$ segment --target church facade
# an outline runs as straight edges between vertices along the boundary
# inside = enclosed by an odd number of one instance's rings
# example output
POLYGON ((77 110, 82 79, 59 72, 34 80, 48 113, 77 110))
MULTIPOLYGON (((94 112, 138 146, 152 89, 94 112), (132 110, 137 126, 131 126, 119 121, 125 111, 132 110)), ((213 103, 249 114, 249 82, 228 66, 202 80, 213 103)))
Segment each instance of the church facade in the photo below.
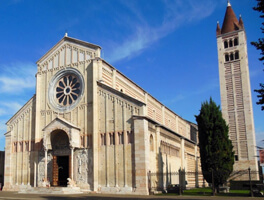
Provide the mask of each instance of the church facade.
MULTIPOLYGON (((36 87, 36 93, 7 123, 5 155, 5 181, 4 190, 17 190, 27 187, 41 187, 50 181, 51 186, 66 186, 68 177, 79 187, 84 190, 106 193, 149 194, 149 187, 148 172, 155 172, 164 173, 177 171, 181 169, 190 172, 200 171, 200 160, 197 136, 197 129, 196 125, 180 117, 100 57, 101 48, 93 44, 69 37, 66 35, 37 62, 36 87)), ((163 184, 164 189, 168 183, 179 183, 178 179, 160 182, 152 178, 152 185, 163 184)), ((200 184, 196 177, 187 177, 188 187, 194 187, 200 184)))

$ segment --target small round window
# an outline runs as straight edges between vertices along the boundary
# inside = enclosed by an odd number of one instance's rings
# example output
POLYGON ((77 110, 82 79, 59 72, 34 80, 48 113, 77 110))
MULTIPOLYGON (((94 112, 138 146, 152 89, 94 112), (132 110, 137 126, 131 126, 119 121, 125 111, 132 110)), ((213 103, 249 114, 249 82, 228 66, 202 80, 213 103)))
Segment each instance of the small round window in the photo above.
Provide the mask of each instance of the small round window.
POLYGON ((49 99, 52 106, 56 109, 60 111, 66 111, 70 110, 77 105, 83 93, 83 89, 84 83, 83 78, 79 71, 73 68, 67 68, 69 69, 59 71, 52 79, 50 83, 49 92, 49 99))

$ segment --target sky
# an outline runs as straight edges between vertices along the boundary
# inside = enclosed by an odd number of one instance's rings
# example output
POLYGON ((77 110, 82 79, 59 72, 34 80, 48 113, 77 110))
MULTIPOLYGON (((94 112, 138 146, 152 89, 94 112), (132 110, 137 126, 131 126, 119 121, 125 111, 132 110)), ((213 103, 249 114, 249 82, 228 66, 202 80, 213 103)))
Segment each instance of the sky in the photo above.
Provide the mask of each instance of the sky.
MULTIPOLYGON (((195 116, 199 114, 202 102, 209 100, 211 96, 215 102, 220 105, 220 95, 216 35, 216 25, 218 20, 222 24, 227 4, 226 0, 120 0, 26 0, 1 0, 0 5, 0 110, 0 151, 4 149, 5 143, 6 123, 35 93, 35 75, 37 71, 36 62, 64 36, 66 31, 70 37, 102 46, 102 58, 112 65, 157 99, 186 120, 196 123, 195 116)), ((257 95, 253 90, 259 88, 259 83, 263 82, 263 64, 258 60, 260 53, 249 43, 263 36, 260 29, 261 21, 258 13, 251 8, 257 4, 255 0, 231 0, 232 7, 237 16, 242 15, 247 36, 249 68, 250 72, 253 107, 257 145, 264 146, 264 125, 263 120, 264 114, 259 105, 256 105, 257 95)))

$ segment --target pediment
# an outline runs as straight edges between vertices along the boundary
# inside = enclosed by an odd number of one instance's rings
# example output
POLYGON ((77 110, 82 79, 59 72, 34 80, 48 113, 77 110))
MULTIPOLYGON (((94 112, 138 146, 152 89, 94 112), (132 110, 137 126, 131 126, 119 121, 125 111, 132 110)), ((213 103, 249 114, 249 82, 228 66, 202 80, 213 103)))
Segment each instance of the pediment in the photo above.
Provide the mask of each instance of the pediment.
POLYGON ((59 129, 63 130, 68 129, 73 129, 80 130, 80 128, 79 128, 66 120, 62 118, 57 117, 47 125, 43 130, 43 131, 48 132, 52 132, 54 130, 59 129))
POLYGON ((91 59, 95 58, 96 57, 100 57, 100 55, 101 47, 99 46, 73 38, 66 36, 65 36, 54 46, 44 55, 37 61, 37 64, 39 68, 39 71, 44 71, 50 69, 55 69, 59 67, 63 67, 71 65, 91 59))
POLYGON ((53 131, 60 130, 64 131, 68 136, 69 138, 69 146, 72 148, 79 148, 80 146, 80 128, 79 128, 66 120, 58 117, 51 122, 43 129, 44 133, 43 141, 43 145, 45 149, 52 149, 51 142, 51 134, 53 131))

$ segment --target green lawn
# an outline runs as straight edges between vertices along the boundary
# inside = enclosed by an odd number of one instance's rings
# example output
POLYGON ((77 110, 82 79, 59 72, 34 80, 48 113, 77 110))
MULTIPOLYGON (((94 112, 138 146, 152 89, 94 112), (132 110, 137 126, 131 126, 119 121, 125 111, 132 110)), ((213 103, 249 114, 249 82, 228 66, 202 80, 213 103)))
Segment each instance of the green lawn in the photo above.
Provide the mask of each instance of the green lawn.
MULTIPOLYGON (((190 196, 188 195, 197 196, 212 196, 212 189, 210 188, 194 188, 196 189, 184 190, 184 191, 183 195, 190 196)), ((230 192, 228 193, 220 193, 215 195, 218 196, 224 196, 228 197, 229 196, 246 197, 250 196, 250 191, 248 190, 230 190, 230 192)), ((162 195, 179 195, 174 193, 173 193, 170 193, 166 194, 159 194, 162 195)))

